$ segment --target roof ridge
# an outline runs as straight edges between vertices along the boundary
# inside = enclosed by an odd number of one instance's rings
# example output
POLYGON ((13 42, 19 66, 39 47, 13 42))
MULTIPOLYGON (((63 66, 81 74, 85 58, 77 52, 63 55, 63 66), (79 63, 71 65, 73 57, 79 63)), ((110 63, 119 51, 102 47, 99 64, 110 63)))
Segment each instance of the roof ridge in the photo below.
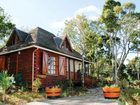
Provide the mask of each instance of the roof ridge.
POLYGON ((55 37, 57 36, 52 33, 40 27, 35 27, 39 30, 40 28, 40 30, 44 30, 43 31, 48 33, 49 34, 53 35, 53 37, 55 37))

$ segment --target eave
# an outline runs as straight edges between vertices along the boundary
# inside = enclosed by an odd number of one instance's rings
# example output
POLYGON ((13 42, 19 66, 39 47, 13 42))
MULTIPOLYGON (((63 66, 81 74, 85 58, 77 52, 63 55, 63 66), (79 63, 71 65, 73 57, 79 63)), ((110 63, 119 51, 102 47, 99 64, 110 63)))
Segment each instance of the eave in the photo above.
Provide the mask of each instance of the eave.
MULTIPOLYGON (((10 51, 0 52, 0 55, 3 55, 16 52, 28 49, 32 48, 36 48, 44 50, 50 52, 54 53, 68 57, 74 59, 82 61, 82 59, 76 57, 66 54, 56 51, 52 50, 42 47, 35 45, 32 45, 25 47, 13 50, 10 51)), ((90 62, 86 60, 85 60, 84 61, 88 63, 90 62)))

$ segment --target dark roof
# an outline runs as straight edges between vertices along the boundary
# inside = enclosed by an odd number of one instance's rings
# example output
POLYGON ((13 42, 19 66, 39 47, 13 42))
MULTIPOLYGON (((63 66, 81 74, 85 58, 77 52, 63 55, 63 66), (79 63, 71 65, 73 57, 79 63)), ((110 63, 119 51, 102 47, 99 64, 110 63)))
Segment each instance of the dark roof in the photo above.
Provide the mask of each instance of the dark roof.
POLYGON ((15 29, 16 32, 21 41, 25 41, 25 40, 29 34, 18 29, 15 29))
MULTIPOLYGON (((65 48, 63 48, 59 45, 63 42, 63 39, 59 37, 58 37, 51 33, 39 27, 36 28, 32 30, 28 33, 22 31, 18 29, 14 29, 14 32, 15 30, 19 38, 22 42, 23 43, 19 43, 11 46, 7 48, 8 52, 9 50, 13 50, 24 47, 24 46, 28 46, 32 44, 35 45, 41 46, 41 47, 56 51, 62 53, 72 56, 79 58, 83 58, 82 57, 78 52, 74 50, 70 51, 65 48)), ((11 35, 12 37, 12 34, 11 35)), ((9 39, 10 41, 10 38, 9 39)))

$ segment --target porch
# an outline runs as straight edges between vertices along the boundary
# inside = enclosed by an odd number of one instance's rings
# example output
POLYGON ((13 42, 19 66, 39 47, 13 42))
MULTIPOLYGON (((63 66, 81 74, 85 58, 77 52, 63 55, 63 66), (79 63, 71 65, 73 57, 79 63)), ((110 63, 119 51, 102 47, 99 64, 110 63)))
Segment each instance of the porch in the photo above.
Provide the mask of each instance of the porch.
MULTIPOLYGON (((74 59, 64 56, 55 53, 49 52, 47 52, 43 50, 39 49, 35 50, 34 49, 33 60, 34 64, 33 71, 33 80, 37 79, 35 78, 40 78, 42 83, 42 87, 50 87, 54 86, 63 81, 69 80, 74 81, 72 82, 76 84, 78 83, 82 83, 82 61, 75 59, 74 59)), ((85 86, 90 87, 92 87, 95 81, 95 79, 90 76, 89 75, 89 63, 85 62, 85 73, 86 75, 84 76, 85 86)))

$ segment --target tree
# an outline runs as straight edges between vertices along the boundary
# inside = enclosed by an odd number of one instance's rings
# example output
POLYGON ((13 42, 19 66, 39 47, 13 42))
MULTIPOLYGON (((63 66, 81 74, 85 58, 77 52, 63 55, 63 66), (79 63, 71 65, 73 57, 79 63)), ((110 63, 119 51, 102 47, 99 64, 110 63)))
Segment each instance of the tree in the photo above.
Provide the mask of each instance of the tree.
POLYGON ((11 24, 10 18, 11 17, 7 15, 4 11, 5 10, 0 7, 0 40, 1 40, 5 43, 7 40, 7 36, 8 38, 11 31, 15 25, 12 23, 11 24))
MULTIPOLYGON (((69 21, 66 21, 65 24, 64 34, 68 35, 69 36, 71 41, 73 44, 74 49, 75 49, 82 54, 82 64, 83 74, 85 73, 84 58, 86 55, 86 44, 85 40, 86 36, 93 33, 91 29, 90 28, 88 21, 85 16, 77 15, 76 17, 69 21)), ((84 81, 84 74, 83 76, 83 83, 84 81)))
MULTIPOLYGON (((110 51, 110 58, 112 62, 112 69, 113 69, 115 68, 116 70, 116 62, 113 62, 116 60, 116 56, 114 55, 116 55, 114 49, 115 49, 116 37, 117 39, 116 34, 117 29, 118 31, 119 25, 117 22, 118 18, 114 11, 114 7, 118 7, 119 8, 121 4, 119 3, 121 2, 117 2, 113 0, 106 0, 105 4, 103 8, 102 14, 100 20, 101 24, 102 22, 105 27, 105 29, 109 36, 110 40, 109 39, 110 51)), ((116 77, 115 81, 117 82, 117 71, 115 70, 115 79, 116 77)))
POLYGON ((140 80, 139 75, 140 77, 139 71, 140 73, 140 58, 138 57, 136 57, 131 60, 129 60, 128 67, 130 70, 137 73, 137 80, 140 80))
POLYGON ((109 35, 110 39, 111 54, 112 64, 112 68, 115 72, 115 82, 118 83, 118 71, 119 71, 127 56, 130 52, 133 46, 133 42, 135 42, 135 41, 139 36, 138 24, 139 18, 133 15, 135 7, 136 6, 132 3, 127 3, 122 6, 120 2, 117 2, 113 0, 107 0, 104 6, 101 18, 100 19, 100 20, 103 24, 104 27, 105 25, 106 31, 109 35), (119 42, 118 44, 117 40, 118 38, 119 42))
MULTIPOLYGON (((106 36, 108 35, 105 35, 104 31, 100 25, 100 22, 96 21, 91 21, 90 24, 90 26, 93 32, 94 33, 90 34, 87 35, 85 41, 86 39, 86 54, 88 58, 89 58, 92 63, 91 64, 91 71, 92 75, 97 76, 98 79, 100 79, 100 75, 101 73, 103 78, 103 74, 107 74, 107 76, 109 72, 105 72, 103 72, 107 70, 106 68, 107 67, 109 67, 108 50, 109 46, 108 48, 107 40, 110 38, 106 36)), ((109 68, 108 70, 109 71, 109 68)))

